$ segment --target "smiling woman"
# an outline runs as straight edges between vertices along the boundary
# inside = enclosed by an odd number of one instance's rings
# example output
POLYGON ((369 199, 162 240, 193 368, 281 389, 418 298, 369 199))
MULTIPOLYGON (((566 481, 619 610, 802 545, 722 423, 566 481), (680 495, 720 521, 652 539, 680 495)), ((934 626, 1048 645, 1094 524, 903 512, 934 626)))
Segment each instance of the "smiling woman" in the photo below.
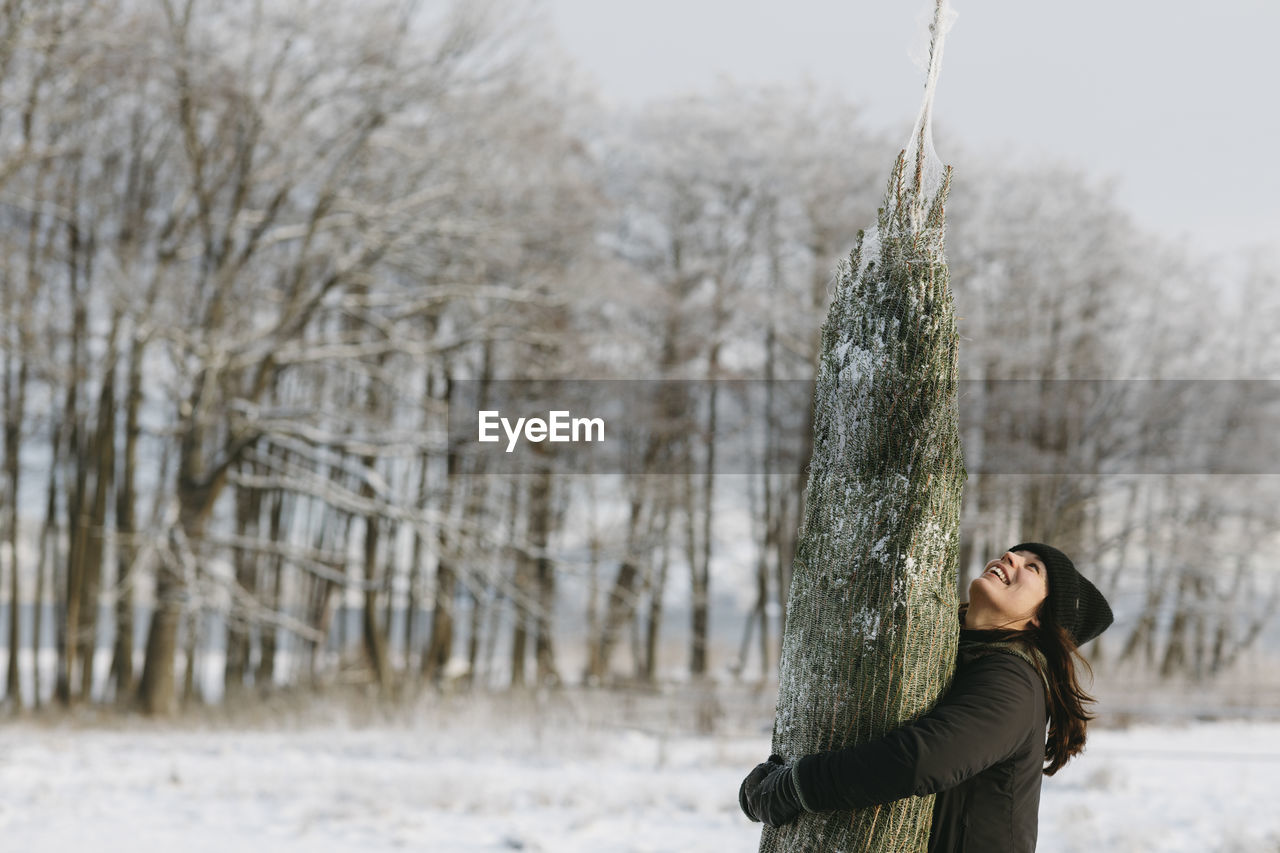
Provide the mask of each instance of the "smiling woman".
POLYGON ((1042 775, 1052 775, 1083 749, 1091 699, 1078 684, 1075 667, 1079 646, 1098 636, 1112 623, 1112 613, 1104 598, 1062 551, 1041 543, 1021 543, 987 564, 985 571, 969 585, 970 601, 960 609, 961 625, 957 668, 951 687, 930 712, 880 739, 851 748, 809 755, 790 765, 773 755, 744 779, 738 797, 747 816, 778 827, 803 813, 864 808, 905 798, 936 793, 928 851, 1001 851, 1029 853, 1035 849, 1042 775))
POLYGON ((984 572, 970 586, 970 599, 965 615, 964 628, 978 630, 1024 630, 1039 623, 1037 613, 1047 596, 1047 570, 1043 558, 1033 551, 1025 548, 1018 548, 987 564, 984 572))

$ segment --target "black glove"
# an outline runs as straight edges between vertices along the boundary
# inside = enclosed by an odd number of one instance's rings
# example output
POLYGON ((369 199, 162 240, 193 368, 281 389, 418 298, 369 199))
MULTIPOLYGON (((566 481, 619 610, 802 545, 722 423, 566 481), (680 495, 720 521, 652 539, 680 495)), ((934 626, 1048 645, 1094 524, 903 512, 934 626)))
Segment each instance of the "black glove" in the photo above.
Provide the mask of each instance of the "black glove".
POLYGON ((754 822, 760 822, 760 818, 752 811, 751 802, 756 796, 756 789, 760 783, 775 765, 769 761, 757 765, 744 779, 739 789, 739 800, 740 808, 748 818, 754 822))
POLYGON ((768 761, 757 766, 744 780, 740 790, 740 805, 751 820, 762 821, 771 827, 777 828, 790 822, 800 815, 803 810, 796 787, 791 768, 780 755, 771 755, 768 761))

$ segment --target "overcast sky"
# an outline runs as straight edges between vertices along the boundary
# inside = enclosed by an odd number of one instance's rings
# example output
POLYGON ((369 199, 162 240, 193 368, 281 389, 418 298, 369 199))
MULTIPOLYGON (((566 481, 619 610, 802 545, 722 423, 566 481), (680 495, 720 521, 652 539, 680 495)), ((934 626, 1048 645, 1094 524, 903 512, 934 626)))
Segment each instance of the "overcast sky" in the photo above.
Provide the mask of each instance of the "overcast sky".
MULTIPOLYGON (((1278 0, 952 0, 958 17, 948 38, 935 105, 935 145, 946 162, 949 143, 1022 160, 1044 156, 1117 181, 1117 197, 1141 225, 1170 238, 1185 239, 1199 252, 1231 252, 1249 243, 1280 247, 1280 169, 1273 154, 1280 140, 1275 43, 1280 27, 1278 0)), ((910 58, 926 44, 922 26, 933 3, 919 0, 547 0, 565 47, 606 99, 627 103, 712 88, 719 75, 750 83, 814 82, 864 106, 869 125, 907 136, 920 100, 924 72, 910 58)))

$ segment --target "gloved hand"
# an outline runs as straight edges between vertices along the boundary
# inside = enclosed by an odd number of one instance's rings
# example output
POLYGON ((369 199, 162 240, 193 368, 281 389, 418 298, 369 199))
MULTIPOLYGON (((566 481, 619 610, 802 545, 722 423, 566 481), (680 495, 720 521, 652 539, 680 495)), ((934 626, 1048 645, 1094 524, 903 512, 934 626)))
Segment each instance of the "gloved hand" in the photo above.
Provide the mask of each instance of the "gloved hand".
POLYGON ((739 791, 739 800, 740 808, 749 819, 754 822, 760 822, 760 818, 752 811, 751 800, 756 797, 756 790, 759 784, 775 765, 771 761, 777 756, 771 756, 769 761, 759 764, 744 778, 739 791))
POLYGON ((754 821, 762 821, 772 827, 777 828, 795 819, 803 810, 795 784, 791 768, 780 755, 771 755, 768 761, 757 766, 743 781, 739 794, 740 805, 747 816, 754 821))

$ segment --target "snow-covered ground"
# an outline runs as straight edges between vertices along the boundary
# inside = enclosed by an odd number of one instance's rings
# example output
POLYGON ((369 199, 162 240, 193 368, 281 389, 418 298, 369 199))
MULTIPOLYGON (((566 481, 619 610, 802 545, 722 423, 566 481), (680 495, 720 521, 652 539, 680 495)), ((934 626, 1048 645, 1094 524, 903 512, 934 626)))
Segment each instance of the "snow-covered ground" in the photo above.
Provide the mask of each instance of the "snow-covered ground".
MULTIPOLYGON (((741 777, 769 751, 767 731, 736 735, 675 735, 559 717, 553 722, 474 711, 445 717, 432 714, 371 727, 331 721, 298 729, 155 728, 136 720, 93 729, 80 724, 9 723, 0 728, 0 851, 247 853, 266 851, 550 851, 554 853, 617 851, 754 851, 760 832, 739 813, 735 794, 741 777)), ((1041 815, 1042 851, 1280 852, 1280 723, 1223 723, 1137 727, 1093 732, 1087 754, 1045 782, 1041 815)))

